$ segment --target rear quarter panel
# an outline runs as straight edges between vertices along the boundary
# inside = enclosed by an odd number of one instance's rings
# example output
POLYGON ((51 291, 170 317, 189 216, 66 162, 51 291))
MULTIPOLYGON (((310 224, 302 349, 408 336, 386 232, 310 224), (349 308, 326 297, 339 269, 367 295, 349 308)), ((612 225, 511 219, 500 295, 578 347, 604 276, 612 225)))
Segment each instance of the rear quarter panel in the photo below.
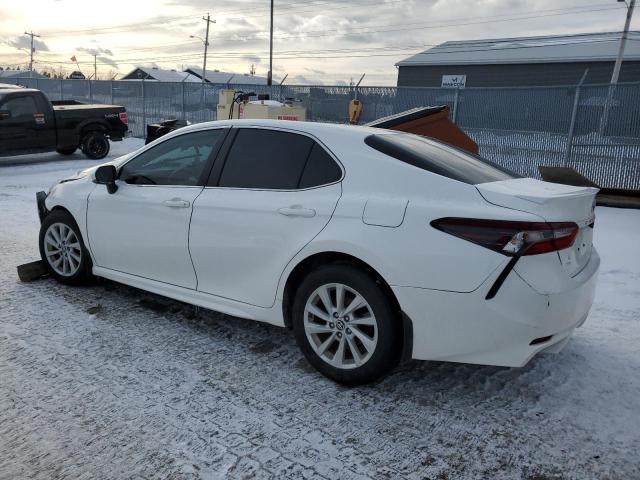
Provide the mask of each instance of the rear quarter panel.
POLYGON ((322 232, 294 258, 284 275, 303 259, 315 253, 334 251, 352 255, 369 264, 392 286, 406 286, 460 292, 469 292, 477 289, 490 274, 508 261, 507 257, 469 242, 438 231, 430 225, 430 220, 448 216, 528 220, 537 220, 534 216, 487 203, 473 186, 446 178, 393 159, 353 140, 322 139, 344 164, 346 172, 343 182, 343 194, 331 220, 322 232), (402 221, 387 222, 387 226, 364 223, 366 202, 382 203, 386 199, 393 199, 392 207, 406 204, 404 215, 398 217, 402 221))

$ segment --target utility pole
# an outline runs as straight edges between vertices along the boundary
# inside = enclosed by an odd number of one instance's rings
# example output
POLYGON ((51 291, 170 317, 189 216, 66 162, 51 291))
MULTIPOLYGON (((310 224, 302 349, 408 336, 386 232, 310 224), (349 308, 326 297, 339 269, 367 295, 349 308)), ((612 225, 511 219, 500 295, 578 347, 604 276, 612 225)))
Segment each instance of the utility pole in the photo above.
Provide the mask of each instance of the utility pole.
MULTIPOLYGON (((600 135, 604 135, 608 121, 609 112, 613 98, 616 84, 617 85, 621 68, 630 25, 634 9, 636 0, 630 0, 627 6, 627 11, 624 28, 620 40, 618 52, 614 66, 607 97, 600 123, 599 131, 600 135)), ((626 0, 618 0, 619 2, 626 0)))
POLYGON ((273 75, 272 77, 273 67, 273 31, 274 19, 273 21, 274 13, 274 0, 270 0, 270 37, 269 60, 269 70, 267 80, 267 85, 272 86, 272 81, 273 75))
POLYGON ((611 80, 611 84, 617 84, 623 58, 629 30, 632 17, 635 5, 635 0, 630 0, 627 9, 627 13, 624 27, 620 41, 618 53, 614 67, 612 76, 611 80))
POLYGON ((206 31, 204 45, 204 59, 203 64, 202 81, 203 86, 206 79, 206 73, 207 55, 209 43, 209 38, 210 24, 216 21, 210 19, 210 14, 207 12, 207 16, 202 19, 206 21, 206 31))
POLYGON ((94 81, 97 80, 97 54, 93 54, 94 58, 94 74, 93 79, 94 81))
POLYGON ((30 76, 32 76, 33 66, 34 41, 34 37, 39 37, 41 36, 34 33, 32 32, 34 31, 28 32, 25 31, 24 34, 30 36, 30 59, 29 66, 30 76))

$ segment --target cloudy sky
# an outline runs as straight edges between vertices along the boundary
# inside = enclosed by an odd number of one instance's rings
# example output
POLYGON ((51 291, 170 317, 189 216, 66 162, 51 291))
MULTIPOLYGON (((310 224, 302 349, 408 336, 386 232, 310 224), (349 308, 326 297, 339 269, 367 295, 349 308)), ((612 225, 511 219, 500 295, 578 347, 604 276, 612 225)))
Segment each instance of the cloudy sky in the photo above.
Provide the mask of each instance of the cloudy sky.
MULTIPOLYGON (((614 31, 622 29, 625 15, 625 4, 612 0, 275 0, 274 55, 274 78, 279 79, 288 74, 287 83, 345 83, 366 73, 363 85, 394 85, 397 77, 395 62, 443 41, 535 35, 614 31)), ((69 58, 74 54, 87 74, 93 71, 93 54, 97 55, 99 76, 105 76, 110 72, 124 74, 139 65, 178 69, 202 64, 202 42, 189 35, 204 36, 205 24, 201 17, 209 11, 216 23, 212 24, 208 68, 248 74, 251 64, 255 65, 256 74, 265 76, 268 69, 269 27, 269 0, 229 0, 225 2, 201 0, 110 0, 106 2, 81 0, 0 0, 0 66, 24 67, 28 62, 28 37, 22 33, 31 30, 41 35, 36 44, 36 68, 75 69, 69 58)), ((631 29, 640 26, 638 12, 631 29)))

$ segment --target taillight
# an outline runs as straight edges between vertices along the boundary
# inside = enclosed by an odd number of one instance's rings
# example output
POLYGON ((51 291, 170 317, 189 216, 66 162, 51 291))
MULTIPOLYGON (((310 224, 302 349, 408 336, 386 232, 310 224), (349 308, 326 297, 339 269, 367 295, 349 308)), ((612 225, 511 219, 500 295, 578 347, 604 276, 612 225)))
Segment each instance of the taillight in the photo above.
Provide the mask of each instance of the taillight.
POLYGON ((119 117, 120 121, 126 125, 128 125, 128 116, 127 112, 121 112, 120 114, 119 112, 119 117))
POLYGON ((508 256, 535 255, 564 249, 573 245, 579 230, 578 225, 572 222, 532 222, 510 221, 447 217, 432 221, 431 225, 435 228, 444 232, 477 244, 508 256))

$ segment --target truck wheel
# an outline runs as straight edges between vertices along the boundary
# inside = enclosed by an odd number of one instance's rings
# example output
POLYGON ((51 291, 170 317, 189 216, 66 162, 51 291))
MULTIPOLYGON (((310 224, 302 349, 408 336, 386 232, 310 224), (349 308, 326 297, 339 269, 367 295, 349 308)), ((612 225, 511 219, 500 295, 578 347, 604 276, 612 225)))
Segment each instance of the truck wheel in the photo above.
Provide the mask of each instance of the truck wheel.
POLYGON ((99 160, 104 158, 109 153, 110 145, 108 138, 103 133, 94 131, 86 134, 83 138, 81 144, 83 153, 91 159, 99 160))
POLYGON ((56 150, 57 152, 58 153, 62 155, 70 155, 74 153, 77 149, 77 147, 70 147, 66 148, 61 148, 56 150))
POLYGON ((92 261, 81 236, 79 227, 72 216, 67 211, 55 210, 44 218, 41 226, 39 238, 39 247, 42 259, 50 272, 58 281, 68 284, 78 284, 87 283, 92 277, 92 261))

